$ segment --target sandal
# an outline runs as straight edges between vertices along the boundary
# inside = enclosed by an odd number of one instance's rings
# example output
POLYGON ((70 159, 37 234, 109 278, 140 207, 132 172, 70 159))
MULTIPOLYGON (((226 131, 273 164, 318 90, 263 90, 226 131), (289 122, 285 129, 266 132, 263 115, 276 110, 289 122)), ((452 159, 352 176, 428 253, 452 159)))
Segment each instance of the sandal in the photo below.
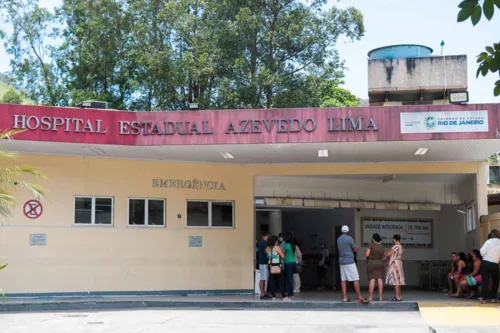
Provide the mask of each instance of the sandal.
POLYGON ((359 302, 357 303, 365 304, 369 304, 370 302, 370 300, 367 300, 363 298, 359 298, 357 301, 359 302))
POLYGON ((500 303, 498 299, 492 299, 491 303, 500 303))
POLYGON ((350 298, 345 298, 344 297, 343 302, 350 302, 350 298))
POLYGON ((486 300, 485 300, 482 298, 480 298, 479 301, 480 304, 486 304, 486 300))
POLYGON ((390 299, 390 301, 399 302, 403 301, 403 299, 399 299, 395 297, 394 297, 390 299))

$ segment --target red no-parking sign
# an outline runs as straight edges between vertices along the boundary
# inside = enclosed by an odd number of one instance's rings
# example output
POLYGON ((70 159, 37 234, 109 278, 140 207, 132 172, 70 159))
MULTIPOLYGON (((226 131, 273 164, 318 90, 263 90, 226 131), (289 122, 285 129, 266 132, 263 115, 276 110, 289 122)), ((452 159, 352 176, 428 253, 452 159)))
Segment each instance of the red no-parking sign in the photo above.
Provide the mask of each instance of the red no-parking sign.
POLYGON ((40 217, 41 216, 43 212, 43 207, 42 205, 39 201, 35 200, 30 200, 25 203, 23 208, 24 212, 24 215, 28 218, 32 219, 36 219, 40 217))

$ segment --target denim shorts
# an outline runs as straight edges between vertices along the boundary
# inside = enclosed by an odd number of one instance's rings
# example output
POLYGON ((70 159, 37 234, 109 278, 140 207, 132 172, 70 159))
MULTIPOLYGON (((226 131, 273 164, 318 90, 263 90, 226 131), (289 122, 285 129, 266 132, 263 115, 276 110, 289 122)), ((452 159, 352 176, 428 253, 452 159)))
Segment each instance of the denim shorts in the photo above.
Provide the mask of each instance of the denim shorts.
POLYGON ((267 281, 269 276, 269 269, 268 265, 259 265, 260 277, 260 281, 267 281))

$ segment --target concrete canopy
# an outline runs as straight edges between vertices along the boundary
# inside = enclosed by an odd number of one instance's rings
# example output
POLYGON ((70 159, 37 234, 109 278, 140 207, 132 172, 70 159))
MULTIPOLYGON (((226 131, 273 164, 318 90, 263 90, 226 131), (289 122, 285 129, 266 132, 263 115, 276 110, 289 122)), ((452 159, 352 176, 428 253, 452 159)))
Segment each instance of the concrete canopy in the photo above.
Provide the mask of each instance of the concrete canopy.
POLYGON ((212 163, 255 164, 328 163, 364 163, 470 161, 481 161, 500 150, 500 142, 497 138, 500 109, 499 104, 424 106, 305 109, 234 110, 165 112, 130 112, 68 108, 40 107, 0 104, 0 126, 4 129, 16 128, 26 130, 16 135, 15 140, 3 143, 7 149, 27 153, 74 156, 95 156, 100 157, 212 163), (402 119, 403 115, 423 117, 429 114, 447 115, 459 110, 473 116, 477 114, 483 115, 485 122, 482 130, 431 132, 426 131, 410 133, 403 131, 402 119), (422 155, 414 155, 419 148, 426 148, 427 152, 422 155), (328 156, 318 157, 320 149, 328 156))

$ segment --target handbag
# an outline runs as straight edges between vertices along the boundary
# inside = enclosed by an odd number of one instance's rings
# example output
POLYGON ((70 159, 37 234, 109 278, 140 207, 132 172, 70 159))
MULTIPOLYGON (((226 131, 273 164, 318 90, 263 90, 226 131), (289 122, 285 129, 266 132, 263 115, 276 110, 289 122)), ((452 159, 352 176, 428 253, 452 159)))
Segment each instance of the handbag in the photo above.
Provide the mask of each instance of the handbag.
POLYGON ((270 268, 270 273, 273 274, 281 274, 281 267, 277 265, 271 265, 270 268))
POLYGON ((270 267, 270 273, 274 275, 279 274, 281 274, 282 270, 281 265, 281 261, 279 257, 275 251, 274 250, 274 248, 271 248, 269 261, 270 267), (276 256, 273 260, 273 251, 276 253, 277 259, 276 256))
POLYGON ((300 264, 296 264, 294 271, 294 274, 299 274, 302 270, 302 265, 299 263, 300 264))
POLYGON ((469 287, 470 286, 474 286, 478 283, 477 282, 474 277, 473 277, 469 275, 466 276, 466 281, 469 287))

